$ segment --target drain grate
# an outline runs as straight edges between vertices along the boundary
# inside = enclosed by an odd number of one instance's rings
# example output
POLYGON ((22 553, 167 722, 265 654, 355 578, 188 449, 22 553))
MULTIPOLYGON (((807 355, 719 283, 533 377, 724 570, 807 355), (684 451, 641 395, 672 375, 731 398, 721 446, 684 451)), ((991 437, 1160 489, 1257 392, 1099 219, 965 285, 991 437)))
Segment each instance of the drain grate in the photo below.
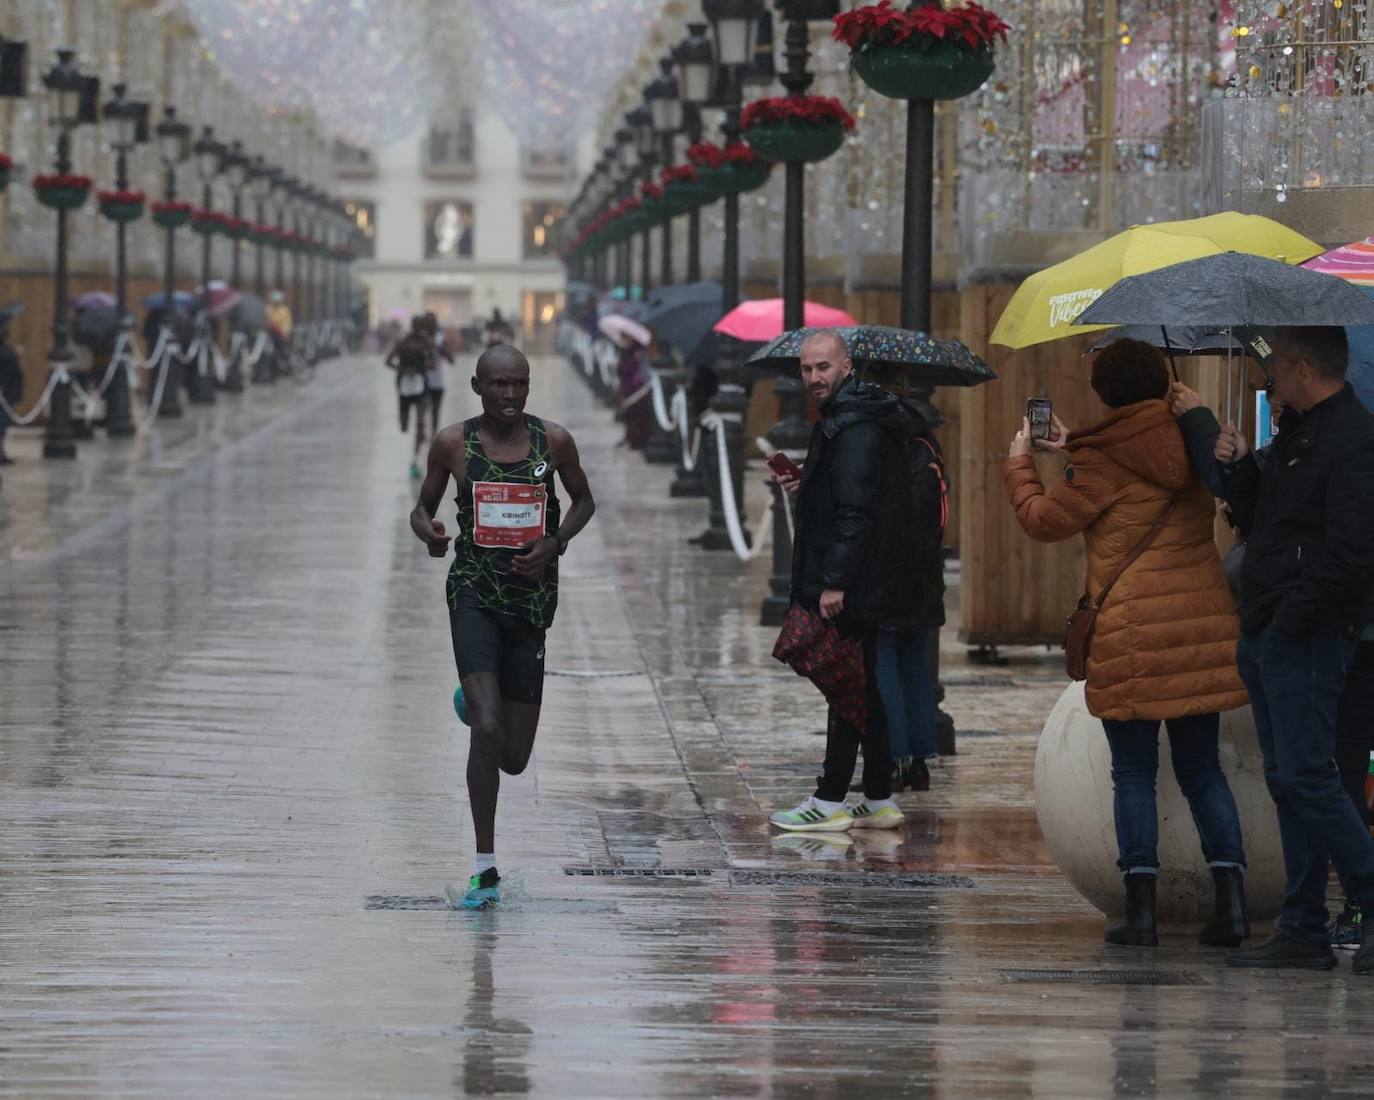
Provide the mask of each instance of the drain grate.
POLYGON ((730 885, 735 886, 827 886, 876 889, 974 889, 974 879, 964 875, 933 873, 903 874, 885 874, 866 872, 804 872, 740 871, 730 872, 730 885))
POLYGON ((1066 983, 1104 985, 1195 986, 1207 985, 1206 981, 1197 973, 1182 971, 1128 970, 1091 970, 1012 969, 999 971, 1003 980, 1010 983, 1066 983))
POLYGON ((711 868, 654 868, 620 867, 566 866, 562 869, 565 875, 574 876, 609 877, 645 877, 649 878, 668 877, 685 877, 689 878, 710 877, 714 874, 711 868))

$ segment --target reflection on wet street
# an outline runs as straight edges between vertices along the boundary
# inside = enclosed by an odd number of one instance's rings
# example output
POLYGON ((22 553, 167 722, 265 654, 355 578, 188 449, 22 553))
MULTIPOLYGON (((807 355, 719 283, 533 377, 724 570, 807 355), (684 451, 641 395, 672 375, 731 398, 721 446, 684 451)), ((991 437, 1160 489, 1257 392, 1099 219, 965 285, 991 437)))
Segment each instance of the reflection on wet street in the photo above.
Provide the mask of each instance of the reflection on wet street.
MULTIPOLYGON (((473 849, 464 794, 465 732, 455 721, 443 570, 409 534, 408 443, 396 431, 391 382, 372 360, 326 364, 312 387, 221 402, 148 442, 86 446, 76 464, 43 464, 22 438, 0 494, 0 629, 0 1091, 8 1095, 229 1096, 856 1096, 1369 1095, 1373 1078, 1374 983, 1338 974, 1237 973, 1181 932, 1156 951, 1104 947, 1100 919, 1057 874, 1039 837, 1030 792, 1036 731, 1062 686, 1053 658, 1024 653, 997 670, 967 665, 952 626, 945 637, 948 707, 964 733, 927 794, 905 794, 906 832, 833 839, 771 836, 765 813, 808 794, 822 748, 820 697, 769 656, 774 633, 755 624, 769 568, 687 545, 702 525, 702 502, 669 500, 670 473, 614 447, 621 431, 561 362, 537 362, 531 409, 572 428, 602 507, 565 559, 561 612, 550 636, 544 718, 530 770, 503 783, 497 845, 510 899, 501 911, 469 915, 442 908, 443 885, 469 874, 473 849)), ((475 399, 453 387, 447 417, 467 415, 475 399)))

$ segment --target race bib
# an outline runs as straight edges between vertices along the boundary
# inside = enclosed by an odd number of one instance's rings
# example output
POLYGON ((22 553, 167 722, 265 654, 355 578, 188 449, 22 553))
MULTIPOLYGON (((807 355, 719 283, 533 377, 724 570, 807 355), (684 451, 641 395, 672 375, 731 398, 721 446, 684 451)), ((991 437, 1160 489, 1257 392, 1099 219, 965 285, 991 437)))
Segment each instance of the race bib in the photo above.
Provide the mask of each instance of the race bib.
POLYGON ((524 484, 475 482, 472 487, 474 507, 473 539, 476 546, 486 548, 516 549, 545 536, 547 490, 543 484, 524 484))
POLYGON ((398 391, 401 396, 408 397, 414 397, 422 395, 425 391, 427 381, 423 375, 407 373, 400 376, 398 383, 398 391))

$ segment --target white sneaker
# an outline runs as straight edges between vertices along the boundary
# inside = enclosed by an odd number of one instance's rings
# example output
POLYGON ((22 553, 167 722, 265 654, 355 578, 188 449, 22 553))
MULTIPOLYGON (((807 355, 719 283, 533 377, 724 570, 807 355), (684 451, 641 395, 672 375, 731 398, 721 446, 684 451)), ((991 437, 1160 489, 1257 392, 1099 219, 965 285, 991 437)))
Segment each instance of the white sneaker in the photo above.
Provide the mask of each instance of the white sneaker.
POLYGON ((848 830, 854 821, 846 806, 841 804, 833 810, 825 808, 812 795, 792 809, 776 811, 769 819, 774 826, 791 831, 827 831, 836 832, 848 830))
POLYGON ((848 805, 846 809, 852 820, 852 827, 858 829, 895 829, 905 825, 905 817, 892 799, 870 802, 865 798, 855 803, 848 805))

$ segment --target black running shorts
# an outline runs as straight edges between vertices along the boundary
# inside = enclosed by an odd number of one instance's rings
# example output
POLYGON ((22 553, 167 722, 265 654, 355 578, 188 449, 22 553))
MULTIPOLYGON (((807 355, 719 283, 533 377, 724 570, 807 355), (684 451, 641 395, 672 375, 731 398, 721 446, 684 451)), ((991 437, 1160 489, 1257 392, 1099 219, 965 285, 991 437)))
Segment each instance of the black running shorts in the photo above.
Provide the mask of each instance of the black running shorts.
POLYGON ((518 617, 487 609, 470 606, 461 606, 450 610, 450 625, 455 659, 460 679, 480 671, 496 674, 502 700, 514 703, 538 705, 542 702, 545 655, 545 632, 518 617))

